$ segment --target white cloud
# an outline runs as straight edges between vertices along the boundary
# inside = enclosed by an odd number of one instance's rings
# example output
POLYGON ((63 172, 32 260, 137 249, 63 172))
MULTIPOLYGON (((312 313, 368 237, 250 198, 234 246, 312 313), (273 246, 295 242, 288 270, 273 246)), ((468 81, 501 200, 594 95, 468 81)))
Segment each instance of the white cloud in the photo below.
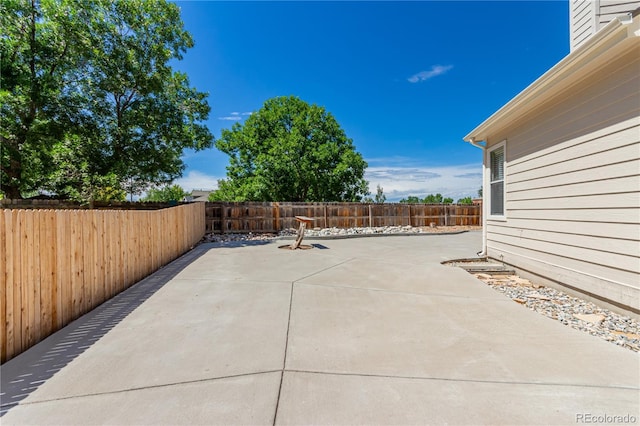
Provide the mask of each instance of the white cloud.
POLYGON ((431 167, 412 164, 410 159, 404 165, 401 157, 396 157, 388 159, 366 159, 371 166, 366 169, 365 177, 369 182, 369 189, 374 195, 378 184, 382 187, 389 202, 397 201, 410 195, 422 198, 429 194, 439 193, 446 197, 451 197, 456 201, 467 196, 476 197, 478 189, 482 186, 482 165, 478 164, 431 167))
MULTIPOLYGON (((476 197, 478 189, 482 186, 482 163, 474 164, 439 166, 429 166, 418 163, 415 159, 399 157, 365 159, 370 166, 366 169, 365 177, 369 182, 369 191, 374 195, 378 184, 383 188, 388 202, 396 202, 410 195, 422 198, 429 194, 439 193, 446 197, 451 197, 456 201, 467 196, 476 197)), ((195 189, 206 190, 214 190, 218 188, 217 181, 225 177, 211 175, 193 169, 174 182, 179 185, 187 191, 191 191, 195 189)))
POLYGON ((180 178, 175 180, 174 183, 180 185, 185 191, 189 192, 195 189, 202 190, 215 190, 218 186, 217 181, 221 178, 213 176, 194 170, 195 171, 190 171, 184 176, 180 178))
POLYGON ((230 113, 228 114, 230 115, 226 116, 218 117, 219 120, 230 121, 238 121, 243 119, 243 118, 252 114, 252 112, 244 112, 240 113, 240 112, 235 111, 230 113))
POLYGON ((433 65, 430 71, 422 71, 415 74, 411 76, 407 79, 410 83, 415 83, 427 80, 437 76, 442 75, 454 67, 451 65, 444 66, 438 65, 433 65))

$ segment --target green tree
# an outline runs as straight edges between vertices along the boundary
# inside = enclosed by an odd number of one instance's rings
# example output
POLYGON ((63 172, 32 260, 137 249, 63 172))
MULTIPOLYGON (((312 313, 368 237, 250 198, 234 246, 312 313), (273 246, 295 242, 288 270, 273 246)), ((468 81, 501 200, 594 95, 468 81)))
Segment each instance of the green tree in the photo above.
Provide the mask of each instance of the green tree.
POLYGON ((167 183, 180 176, 184 168, 181 156, 184 148, 202 149, 212 146, 213 138, 202 122, 208 118, 207 95, 190 87, 186 75, 174 71, 168 63, 182 58, 182 54, 194 44, 191 36, 184 30, 177 5, 163 0, 3 0, 0 20, 3 35, 0 39, 2 64, 0 88, 3 188, 9 197, 16 198, 29 191, 43 189, 73 197, 78 194, 91 198, 113 185, 136 193, 151 185, 167 183), (70 172, 79 167, 82 176, 70 172))
POLYGON ((428 204, 440 204, 444 202, 443 196, 439 193, 437 194, 430 194, 425 197, 422 201, 423 203, 428 204))
POLYGON ((385 195, 382 187, 378 184, 374 201, 376 203, 384 203, 386 200, 386 195, 385 195))
POLYGON ((367 164, 356 150, 351 139, 347 137, 333 116, 322 107, 308 104, 297 97, 274 97, 267 101, 260 110, 250 116, 244 124, 236 123, 231 130, 223 130, 221 137, 216 143, 217 148, 230 156, 226 179, 219 181, 219 189, 213 193, 213 200, 236 201, 360 201, 368 192, 368 182, 363 178, 367 164))
POLYGON ((406 198, 404 198, 400 200, 400 203, 406 203, 417 204, 421 203, 421 201, 419 197, 415 196, 409 196, 406 198))
POLYGON ((481 198, 483 197, 483 189, 482 187, 478 189, 478 197, 481 198))
POLYGON ((36 190, 44 184, 52 168, 51 153, 54 143, 63 136, 65 129, 75 124, 72 117, 80 112, 76 99, 77 93, 76 86, 71 80, 72 71, 78 66, 83 44, 79 37, 82 24, 71 1, 41 0, 37 1, 3 0, 0 4, 0 142, 1 162, 0 181, 7 198, 21 198, 22 194, 36 190))
POLYGON ((146 196, 141 199, 141 201, 165 202, 172 201, 181 201, 190 194, 184 190, 181 186, 175 184, 173 185, 167 185, 163 187, 156 189, 152 189, 148 190, 146 196))
POLYGON ((465 198, 458 199, 457 204, 470 205, 474 204, 471 197, 463 197, 465 198))
POLYGON ((126 194, 117 175, 112 172, 101 174, 95 173, 94 168, 89 151, 91 147, 89 143, 81 144, 81 138, 77 135, 67 134, 62 141, 54 144, 51 153, 51 162, 57 166, 49 173, 46 185, 49 189, 53 189, 55 193, 63 195, 67 198, 77 201, 84 201, 90 204, 95 200, 109 201, 113 200, 122 201, 126 199, 126 194))
POLYGON ((453 198, 447 197, 443 199, 442 203, 445 204, 453 204, 454 201, 453 198))

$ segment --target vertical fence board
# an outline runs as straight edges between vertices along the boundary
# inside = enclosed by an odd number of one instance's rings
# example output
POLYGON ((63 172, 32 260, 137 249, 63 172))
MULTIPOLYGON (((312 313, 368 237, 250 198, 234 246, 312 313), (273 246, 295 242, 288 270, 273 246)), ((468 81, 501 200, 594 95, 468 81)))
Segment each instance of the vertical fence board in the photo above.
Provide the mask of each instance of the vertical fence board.
POLYGON ((159 248, 161 243, 162 243, 161 239, 160 226, 159 220, 157 220, 157 215, 154 215, 154 219, 151 224, 152 239, 152 243, 153 261, 154 270, 160 268, 161 265, 159 248))
POLYGON ((132 233, 134 232, 134 217, 131 215, 125 214, 123 219, 125 224, 125 236, 124 241, 126 245, 124 253, 124 257, 126 274, 123 290, 127 288, 133 283, 135 279, 134 258, 135 254, 134 253, 135 249, 133 237, 132 233))
POLYGON ((141 258, 147 261, 141 262, 141 273, 142 277, 146 276, 152 271, 148 270, 152 263, 150 254, 148 249, 149 245, 149 233, 148 212, 142 210, 139 215, 141 222, 139 226, 139 232, 141 236, 140 248, 141 258))
POLYGON ((29 229, 33 222, 33 216, 28 212, 20 212, 19 217, 21 233, 20 245, 20 249, 22 259, 21 270, 21 322, 21 350, 28 346, 30 332, 32 324, 30 320, 30 313, 33 309, 32 304, 32 289, 31 285, 33 277, 32 263, 33 259, 30 259, 32 251, 29 247, 29 229))
POLYGON ((91 265, 91 289, 93 303, 89 309, 93 309, 94 304, 99 304, 102 299, 102 289, 101 288, 103 284, 100 264, 104 262, 99 245, 102 245, 102 239, 100 222, 101 218, 99 210, 91 210, 91 228, 93 232, 90 249, 91 257, 90 261, 91 265))
POLYGON ((92 280, 93 276, 93 240, 94 232, 92 220, 93 211, 89 210, 90 211, 81 211, 80 213, 83 219, 82 234, 83 241, 82 246, 82 262, 84 274, 83 275, 83 299, 82 312, 83 314, 89 311, 94 299, 93 298, 93 284, 92 280))
POLYGON ((113 254, 113 243, 110 218, 112 217, 111 212, 105 211, 102 218, 102 223, 104 234, 102 246, 104 262, 103 267, 104 267, 103 280, 103 292, 105 301, 113 296, 112 290, 113 282, 113 268, 112 264, 113 254))
POLYGON ((178 243, 179 245, 178 224, 176 218, 177 209, 168 210, 170 218, 170 228, 173 234, 172 239, 175 243, 172 245, 172 249, 171 258, 177 257, 177 253, 179 250, 178 243))
POLYGON ((120 237, 118 232, 119 228, 118 221, 117 223, 118 218, 115 212, 112 211, 107 217, 107 221, 109 224, 109 241, 110 245, 109 250, 109 259, 110 265, 109 272, 110 282, 109 286, 110 298, 117 294, 118 282, 121 271, 121 266, 118 260, 119 258, 119 251, 120 237))
POLYGON ((21 268, 22 260, 21 243, 22 235, 19 211, 12 211, 12 234, 13 234, 11 251, 14 253, 14 263, 11 265, 13 278, 13 323, 12 327, 13 331, 13 337, 12 341, 14 354, 22 351, 22 310, 21 306, 22 298, 22 283, 21 268))
POLYGON ((72 246, 74 269, 74 290, 76 302, 73 312, 74 319, 85 313, 84 309, 85 305, 85 269, 83 252, 84 248, 83 234, 83 230, 85 226, 83 212, 79 211, 73 211, 73 221, 71 225, 74 230, 72 233, 72 246))
POLYGON ((113 224, 115 244, 114 247, 114 262, 113 269, 115 272, 114 280, 113 295, 118 294, 124 286, 123 284, 125 277, 125 270, 123 260, 123 248, 124 244, 123 240, 125 232, 124 225, 122 218, 123 212, 119 211, 115 211, 113 214, 113 224))
POLYGON ((131 212, 133 213, 130 217, 130 228, 129 236, 131 244, 130 245, 130 255, 132 270, 132 275, 127 286, 128 287, 132 284, 138 281, 141 275, 140 271, 139 258, 139 240, 140 240, 138 231, 139 229, 139 217, 138 212, 131 212))
POLYGON ((56 250, 57 254, 56 261, 56 266, 58 278, 57 294, 55 308, 55 325, 57 329, 61 328, 68 320, 68 303, 62 303, 68 301, 70 297, 70 231, 68 226, 68 222, 70 215, 66 212, 60 211, 56 211, 57 234, 56 243, 56 250))
POLYGON ((40 267, 41 258, 39 253, 40 239, 40 223, 42 210, 35 210, 31 216, 32 221, 31 224, 31 234, 28 236, 30 241, 29 246, 30 251, 29 255, 31 259, 32 271, 30 271, 31 279, 30 284, 31 286, 32 308, 29 315, 31 324, 27 344, 31 346, 39 341, 40 326, 41 318, 40 319, 41 311, 41 290, 40 267))
POLYGON ((51 252, 50 261, 51 269, 43 273, 49 277, 49 319, 49 328, 47 335, 57 331, 57 308, 59 280, 57 265, 57 258, 59 254, 57 251, 57 236, 58 230, 56 214, 54 210, 48 210, 47 227, 47 238, 49 242, 49 249, 51 252))
POLYGON ((40 237, 35 259, 39 262, 40 266, 38 271, 40 286, 39 301, 34 302, 39 304, 39 326, 37 330, 37 341, 41 340, 50 331, 51 291, 51 271, 53 270, 52 259, 53 250, 51 248, 51 231, 49 228, 49 210, 40 210, 38 224, 40 237))
POLYGON ((20 237, 19 225, 17 221, 17 211, 5 210, 5 229, 7 236, 7 258, 13 261, 7 264, 7 321, 7 333, 5 337, 7 340, 7 356, 10 357, 20 352, 17 343, 16 345, 17 336, 20 332, 20 326, 19 322, 20 314, 20 296, 20 285, 19 266, 21 262, 18 241, 20 237))
MULTIPOLYGON (((11 265, 7 261, 7 251, 6 246, 7 242, 6 233, 4 232, 5 226, 5 217, 4 212, 0 212, 0 291, 0 335, 6 336, 7 324, 7 274, 6 270, 8 265, 11 265)), ((5 359, 7 355, 7 341, 6 337, 0 338, 0 358, 5 359)))

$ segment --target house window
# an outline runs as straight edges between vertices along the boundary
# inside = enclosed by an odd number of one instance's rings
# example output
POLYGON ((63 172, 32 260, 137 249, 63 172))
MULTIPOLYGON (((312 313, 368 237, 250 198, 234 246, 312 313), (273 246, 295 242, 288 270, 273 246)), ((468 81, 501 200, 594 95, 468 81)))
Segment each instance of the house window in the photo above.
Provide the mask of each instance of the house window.
POLYGON ((504 216, 505 214, 504 204, 505 194, 504 180, 505 148, 505 144, 504 142, 489 151, 490 169, 490 180, 489 201, 490 215, 495 216, 504 216))

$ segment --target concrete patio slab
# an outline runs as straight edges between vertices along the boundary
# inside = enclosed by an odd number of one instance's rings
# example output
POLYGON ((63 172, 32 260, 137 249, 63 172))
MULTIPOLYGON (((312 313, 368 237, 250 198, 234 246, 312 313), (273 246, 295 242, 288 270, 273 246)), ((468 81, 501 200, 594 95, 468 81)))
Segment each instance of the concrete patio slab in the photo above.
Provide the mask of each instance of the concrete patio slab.
POLYGON ((296 282, 303 284, 310 284, 383 290, 417 294, 435 294, 481 298, 503 299, 504 297, 489 287, 476 285, 477 279, 462 269, 437 264, 421 262, 417 263, 401 263, 390 261, 386 259, 372 260, 356 258, 348 261, 327 270, 302 279, 296 282))
POLYGON ((363 424, 368 425, 560 425, 580 424, 577 417, 584 414, 601 415, 605 413, 629 413, 629 409, 637 406, 637 390, 569 386, 553 386, 515 383, 511 384, 483 382, 442 380, 419 380, 407 378, 320 374, 285 372, 277 420, 276 424, 287 425, 316 424, 333 425, 363 424))
POLYGON ((277 249, 277 245, 283 245, 287 242, 279 242, 263 243, 258 245, 232 248, 214 248, 216 244, 208 244, 212 249, 198 259, 188 268, 179 273, 176 279, 200 279, 210 277, 220 281, 228 280, 292 282, 323 269, 332 267, 346 258, 318 250, 300 250, 294 251, 277 249))
POLYGON ((140 388, 238 375, 282 370, 286 337, 291 283, 217 282, 213 280, 193 280, 175 279, 166 285, 96 344, 89 348, 31 395, 30 400, 35 402, 52 398, 64 398, 98 393, 117 392, 140 388))
POLYGON ((634 356, 630 351, 600 340, 593 342, 593 337, 536 314, 504 297, 500 300, 459 297, 404 294, 346 288, 305 285, 297 285, 294 289, 286 366, 287 370, 405 377, 479 380, 503 382, 551 383, 577 385, 638 386, 638 368, 609 370, 601 368, 604 360, 627 356, 631 367, 634 356), (598 347, 597 351, 580 351, 584 347, 598 347))
POLYGON ((2 425, 19 424, 46 425, 76 425, 80 426, 108 424, 115 425, 147 425, 152 424, 185 425, 236 424, 252 425, 257 424, 272 424, 281 377, 279 372, 209 380, 205 380, 101 394, 92 394, 71 398, 50 400, 41 402, 21 405, 15 408, 2 419, 2 425))
POLYGON ((473 257, 481 244, 480 232, 460 234, 311 241, 320 248, 293 252, 276 248, 284 242, 202 245, 1 367, 3 424, 440 424, 573 424, 580 414, 632 415, 640 419, 640 358, 638 354, 549 320, 504 297, 462 270, 439 264, 445 260, 473 257))

